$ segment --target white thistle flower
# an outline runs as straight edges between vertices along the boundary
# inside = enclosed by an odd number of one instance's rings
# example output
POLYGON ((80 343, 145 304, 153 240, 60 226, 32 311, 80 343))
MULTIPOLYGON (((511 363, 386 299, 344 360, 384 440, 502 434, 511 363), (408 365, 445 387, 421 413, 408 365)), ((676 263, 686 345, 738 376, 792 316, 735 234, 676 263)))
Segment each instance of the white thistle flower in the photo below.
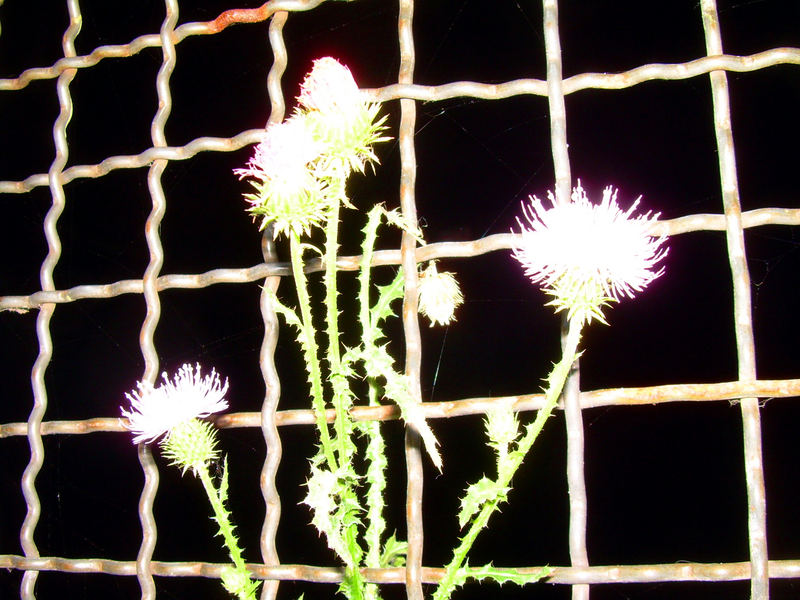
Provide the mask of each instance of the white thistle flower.
POLYGON ((603 323, 602 307, 625 296, 631 298, 664 272, 663 266, 656 270, 656 265, 666 256, 665 237, 656 237, 649 231, 660 214, 632 216, 640 201, 638 198, 627 211, 621 210, 616 201, 617 190, 609 186, 604 189, 602 202, 592 205, 579 181, 568 204, 558 204, 551 192, 547 192, 551 207, 547 209, 535 195, 523 207, 524 223, 518 218, 521 236, 520 244, 513 250, 513 256, 523 265, 526 275, 554 298, 550 304, 555 306, 557 311, 567 310, 570 318, 577 316, 588 323, 595 317, 603 323))
POLYGON ((312 69, 303 81, 298 99, 298 112, 306 117, 316 139, 323 143, 326 149, 323 157, 317 166, 320 170, 318 175, 324 178, 334 175, 337 170, 344 169, 348 174, 353 171, 363 172, 366 164, 377 163, 378 159, 372 148, 376 143, 390 139, 382 136, 384 118, 379 118, 379 105, 367 102, 358 87, 348 67, 331 57, 324 57, 314 61, 312 69))
POLYGON ((419 288, 419 312, 425 316, 431 321, 430 326, 435 324, 446 325, 455 320, 455 309, 463 303, 463 297, 456 280, 451 272, 438 272, 432 260, 420 275, 419 288))
POLYGON ((359 89, 348 67, 331 57, 324 57, 314 61, 311 72, 306 76, 301 86, 301 92, 297 99, 300 105, 309 110, 315 110, 325 114, 349 115, 363 107, 363 101, 359 89))
POLYGON ((302 115, 296 115, 286 121, 267 127, 261 142, 255 148, 254 153, 246 168, 233 170, 240 179, 249 178, 255 192, 243 195, 251 205, 248 210, 255 216, 262 216, 261 229, 274 222, 274 237, 291 232, 302 234, 324 221, 329 207, 329 202, 324 193, 324 185, 315 177, 313 164, 326 146, 315 138, 307 118, 302 115))
POLYGON ((252 177, 262 181, 271 180, 283 182, 283 186, 291 190, 302 188, 305 184, 304 180, 308 173, 308 165, 317 158, 324 149, 323 145, 314 138, 313 133, 303 118, 293 117, 283 122, 269 125, 265 131, 262 140, 255 148, 253 156, 247 163, 247 168, 233 170, 241 178, 252 177))
POLYGON ((222 384, 215 370, 205 377, 201 376, 201 367, 197 364, 196 369, 185 363, 171 382, 168 378, 166 372, 162 374, 163 382, 160 386, 154 387, 146 382, 137 382, 137 389, 126 394, 131 406, 129 411, 121 407, 122 415, 129 420, 123 425, 134 434, 133 443, 152 442, 182 423, 197 418, 205 417, 228 408, 228 402, 223 398, 228 388, 227 380, 222 384))

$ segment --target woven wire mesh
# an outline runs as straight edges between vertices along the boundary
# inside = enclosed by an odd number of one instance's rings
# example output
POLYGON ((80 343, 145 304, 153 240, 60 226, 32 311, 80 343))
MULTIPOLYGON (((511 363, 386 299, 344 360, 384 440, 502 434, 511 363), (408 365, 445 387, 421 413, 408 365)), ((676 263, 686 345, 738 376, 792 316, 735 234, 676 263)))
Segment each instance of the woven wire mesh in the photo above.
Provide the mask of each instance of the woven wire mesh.
MULTIPOLYGON (((0 297, 6 328, 5 353, 29 360, 29 372, 4 373, 8 386, 0 431, 6 486, 22 472, 23 521, 16 523, 13 500, 3 512, 1 560, 21 598, 33 598, 39 576, 56 586, 79 573, 123 574, 129 587, 113 587, 122 594, 140 588, 143 599, 155 597, 157 586, 180 598, 194 592, 187 582, 220 576, 224 555, 188 557, 195 542, 185 530, 178 537, 157 515, 187 509, 186 519, 205 519, 200 503, 165 471, 160 473, 148 447, 139 447, 139 476, 133 477, 132 449, 116 414, 123 395, 135 380, 155 381, 161 371, 185 358, 180 335, 195 336, 201 359, 215 353, 200 339, 226 340, 229 320, 238 323, 244 349, 226 357, 230 379, 261 382, 233 389, 235 412, 217 418, 231 454, 262 453, 262 472, 240 473, 239 489, 261 499, 261 515, 246 515, 241 527, 257 575, 267 580, 264 598, 305 589, 278 581, 336 583, 342 571, 318 561, 300 564, 282 558, 279 535, 300 537, 281 518, 298 494, 282 489, 303 482, 302 461, 289 462, 285 455, 310 455, 313 414, 303 407, 301 370, 281 347, 281 332, 264 290, 277 290, 289 271, 269 237, 261 239, 259 259, 244 267, 212 265, 192 274, 191 251, 245 243, 224 234, 227 215, 212 216, 219 203, 192 199, 223 190, 224 202, 238 209, 240 189, 229 170, 241 165, 266 122, 279 122, 291 107, 298 74, 326 48, 292 42, 292 22, 336 36, 338 26, 323 26, 303 13, 319 13, 336 24, 360 14, 398 32, 393 53, 382 57, 397 76, 368 90, 372 98, 391 105, 395 154, 385 158, 395 183, 361 191, 402 209, 412 220, 425 219, 425 207, 442 197, 416 182, 417 170, 425 172, 431 157, 418 118, 444 113, 453 101, 483 107, 510 101, 527 100, 549 134, 531 142, 538 152, 552 155, 552 172, 538 178, 565 194, 576 177, 568 149, 575 146, 581 133, 571 133, 567 99, 580 92, 576 113, 600 94, 613 95, 642 84, 711 79, 719 188, 723 206, 712 214, 681 210, 659 222, 657 232, 681 238, 724 231, 727 258, 720 252, 716 269, 730 271, 726 318, 728 353, 737 357, 737 370, 711 384, 681 380, 667 385, 580 390, 575 380, 563 399, 567 488, 559 503, 569 501, 567 555, 546 556, 519 569, 536 569, 546 561, 556 566, 548 588, 586 599, 592 584, 659 582, 746 582, 753 598, 767 598, 770 579, 800 577, 800 559, 769 560, 759 398, 787 398, 799 395, 800 378, 757 379, 750 276, 745 251, 745 231, 800 225, 800 209, 770 205, 742 210, 728 76, 800 63, 800 48, 776 47, 741 56, 724 54, 716 3, 706 0, 687 14, 702 26, 706 55, 670 64, 646 64, 618 73, 588 72, 562 77, 562 52, 570 52, 559 34, 568 24, 554 0, 544 0, 535 28, 541 32, 540 79, 511 77, 492 84, 467 81, 416 83, 415 25, 421 18, 413 0, 401 0, 390 9, 373 2, 337 3, 314 0, 274 0, 256 8, 179 7, 176 0, 142 10, 142 22, 161 26, 126 43, 80 48, 80 25, 101 8, 67 1, 60 55, 43 67, 31 67, 28 58, 16 76, 0 79, 0 100, 19 97, 24 104, 48 95, 51 110, 57 102, 49 145, 55 149, 49 166, 17 166, 25 144, 4 139, 0 193, 9 210, 5 225, 30 236, 5 255, 20 270, 30 265, 29 256, 43 256, 37 284, 33 270, 17 277, 22 289, 0 297), (592 486, 587 493, 584 444, 592 444, 582 415, 590 409, 680 402, 698 412, 711 401, 733 401, 742 418, 743 452, 735 494, 747 542, 746 555, 729 561, 736 552, 698 562, 593 564, 587 551, 592 486), (93 118, 77 101, 81 82, 102 69, 102 77, 135 61, 137 67, 114 80, 120 94, 155 94, 156 100, 141 101, 151 116, 127 114, 114 124, 115 140, 103 155, 80 140, 80 124, 93 118), (109 485, 129 500, 112 506, 98 499, 92 522, 71 524, 72 529, 114 528, 116 559, 90 541, 59 556, 40 549, 60 547, 49 535, 42 545, 42 521, 69 520, 60 496, 92 483, 109 485), (86 279, 107 281, 88 284, 69 243, 80 244, 78 219, 106 214, 105 235, 115 236, 115 224, 126 219, 139 224, 146 245, 131 245, 86 279), (262 91, 252 105, 242 108, 254 125, 231 136, 229 114, 193 112, 194 127, 169 126, 193 95, 222 93, 245 78, 262 91), (216 52, 251 52, 253 47, 235 45, 244 37, 261 44, 261 56, 244 55, 234 66, 244 74, 232 80, 210 70, 200 82, 181 76, 181 56, 207 43, 216 52), (102 374, 80 361, 87 334, 76 333, 83 327, 93 330, 129 362, 102 374), (68 460, 87 462, 87 479, 81 483, 58 483, 58 469, 68 460), (139 322, 138 346, 123 329, 139 322), (221 188, 203 189, 214 175, 225 182, 221 188), (101 453, 115 464, 93 462, 87 455, 101 453), (285 73, 294 54, 300 55, 287 83, 285 73), (168 207, 174 194, 182 209, 170 215, 168 207), (12 549, 13 528, 19 528, 19 548, 12 549), (105 404, 82 403, 82 398, 99 396, 105 404), (118 510, 137 521, 106 515, 118 510), (124 136, 139 137, 131 148, 124 136), (81 447, 87 436, 98 442, 81 447)), ((443 569, 423 562, 423 543, 437 539, 424 515, 443 488, 425 477, 423 457, 412 436, 394 459, 406 465, 405 480, 393 482, 395 497, 406 497, 397 519, 409 542, 408 567, 368 570, 367 579, 421 599, 424 584, 438 581, 443 569)), ((415 297, 414 263, 435 258, 452 261, 469 278, 470 262, 504 254, 512 245, 512 234, 456 231, 418 249, 408 242, 376 252, 375 265, 405 265, 407 301, 415 297)), ((397 336, 403 363, 425 402, 425 414, 443 430, 443 445, 462 420, 483 413, 500 397, 492 393, 435 400, 422 383, 428 332, 421 331, 414 311, 407 311, 397 336)), ((355 418, 397 422, 396 408, 356 408, 355 418)), ((11 19, 11 3, 0 4, 1 40, 10 28, 36 25, 11 19)), ((542 406, 540 393, 516 395, 516 409, 525 412, 542 406)), ((359 257, 350 254, 340 259, 342 269, 356 270, 359 257)), ((783 67, 782 76, 796 81, 795 67, 783 67)), ((461 477, 455 452, 447 463, 461 477)), ((396 445, 404 443, 401 430, 394 429, 396 445)), ((112 94, 96 102, 114 103, 112 94)), ((359 56, 345 61, 357 68, 359 56)))

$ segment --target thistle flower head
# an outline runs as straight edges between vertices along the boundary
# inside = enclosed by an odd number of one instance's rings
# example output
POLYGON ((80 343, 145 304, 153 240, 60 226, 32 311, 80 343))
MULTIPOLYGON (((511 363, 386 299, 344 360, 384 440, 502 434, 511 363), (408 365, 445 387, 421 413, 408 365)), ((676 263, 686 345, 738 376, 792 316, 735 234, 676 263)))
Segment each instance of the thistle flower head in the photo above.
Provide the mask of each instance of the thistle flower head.
POLYGON ((316 138, 326 146, 325 161, 320 165, 322 177, 329 171, 340 169, 362 172, 367 163, 377 163, 377 157, 371 148, 375 143, 389 139, 382 136, 384 119, 378 119, 379 105, 365 102, 349 69, 331 56, 316 60, 301 86, 301 92, 297 99, 316 138))
POLYGON ((315 176, 312 164, 325 149, 325 145, 316 138, 304 115, 296 115, 286 121, 268 127, 261 142, 257 146, 246 168, 233 170, 241 178, 249 177, 256 193, 244 194, 251 206, 249 210, 253 215, 262 215, 261 229, 274 222, 274 237, 293 231, 297 233, 307 233, 310 228, 324 221, 329 205, 324 193, 324 184, 315 176))
POLYGON ((311 72, 307 74, 301 86, 301 92, 297 99, 300 105, 306 109, 318 111, 322 113, 339 115, 348 114, 359 107, 362 103, 360 92, 356 83, 348 67, 331 57, 324 57, 314 61, 311 72))
POLYGON ((421 274, 419 285, 419 312, 425 316, 431 321, 430 326, 435 324, 446 325, 455 319, 454 313, 456 308, 463 303, 463 297, 456 280, 451 272, 438 272, 435 264, 432 260, 421 274))
POLYGON ((180 424, 193 419, 205 417, 228 408, 228 402, 223 398, 228 388, 227 380, 223 386, 216 371, 212 370, 211 374, 203 377, 199 364, 195 368, 185 363, 171 382, 163 372, 163 383, 157 388, 146 382, 137 382, 137 389, 125 395, 130 402, 130 411, 121 407, 122 415, 129 420, 123 425, 134 434, 133 443, 152 442, 171 431, 180 424))
POLYGON ((233 170, 240 178, 250 178, 255 191, 244 196, 250 203, 249 213, 262 217, 261 228, 273 223, 275 239, 282 233, 307 234, 312 227, 320 226, 329 216, 331 209, 341 203, 350 206, 345 191, 345 180, 353 170, 363 171, 367 164, 379 162, 371 146, 388 138, 382 136, 384 119, 378 117, 379 105, 365 102, 348 68, 331 57, 316 60, 313 69, 304 80, 297 109, 287 121, 269 126, 246 168, 233 170))
POLYGON ((245 169, 235 169, 234 172, 243 178, 248 176, 263 180, 274 180, 288 187, 297 187, 302 179, 301 175, 308 172, 307 166, 323 152, 324 146, 314 138, 313 133, 303 118, 291 118, 283 122, 269 125, 261 142, 256 146, 253 157, 249 160, 245 169), (294 182, 296 186, 289 186, 294 182))
POLYGON ((591 204, 579 182, 568 204, 557 204, 552 192, 548 192, 549 209, 535 195, 527 205, 523 204, 524 223, 518 218, 521 236, 518 246, 513 251, 513 255, 523 266, 527 276, 554 298, 549 304, 556 306, 556 311, 567 310, 569 318, 577 317, 588 324, 594 317, 604 323, 602 308, 624 296, 631 298, 664 272, 663 266, 657 269, 657 264, 666 256, 665 237, 656 237, 650 233, 652 224, 659 215, 649 213, 633 216, 639 202, 638 198, 626 212, 616 202, 617 191, 610 186, 605 189, 600 204, 591 204))

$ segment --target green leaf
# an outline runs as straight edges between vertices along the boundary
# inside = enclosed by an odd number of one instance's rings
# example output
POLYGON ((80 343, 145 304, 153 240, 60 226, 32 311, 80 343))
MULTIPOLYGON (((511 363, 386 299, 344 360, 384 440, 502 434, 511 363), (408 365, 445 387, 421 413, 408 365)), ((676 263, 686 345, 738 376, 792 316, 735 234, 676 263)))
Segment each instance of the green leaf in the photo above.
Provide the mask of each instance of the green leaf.
POLYGON ((385 543, 380 562, 381 568, 400 567, 405 566, 408 547, 408 542, 396 540, 394 532, 385 543))
POLYGON ((394 279, 390 284, 383 286, 377 286, 379 293, 379 297, 377 303, 370 310, 370 325, 379 335, 374 338, 376 341, 382 337, 382 333, 379 328, 380 321, 395 315, 390 306, 393 301, 403 298, 404 292, 404 278, 402 269, 399 269, 394 279))
POLYGON ((387 222, 412 235, 421 245, 425 245, 421 230, 413 223, 406 219, 404 215, 397 209, 394 209, 390 211, 385 211, 387 222))
POLYGON ((521 572, 517 569, 509 568, 496 568, 491 563, 482 567, 472 568, 466 566, 459 570, 456 579, 456 586, 460 586, 470 579, 481 581, 488 579, 496 582, 501 585, 505 583, 513 583, 517 585, 523 585, 535 582, 550 575, 554 570, 552 567, 546 566, 537 571, 531 573, 521 572))
POLYGON ((484 476, 476 483, 470 485, 467 489, 464 497, 461 502, 461 509, 458 515, 459 524, 461 528, 482 508, 485 503, 496 500, 500 501, 504 501, 510 488, 500 486, 494 481, 484 476))

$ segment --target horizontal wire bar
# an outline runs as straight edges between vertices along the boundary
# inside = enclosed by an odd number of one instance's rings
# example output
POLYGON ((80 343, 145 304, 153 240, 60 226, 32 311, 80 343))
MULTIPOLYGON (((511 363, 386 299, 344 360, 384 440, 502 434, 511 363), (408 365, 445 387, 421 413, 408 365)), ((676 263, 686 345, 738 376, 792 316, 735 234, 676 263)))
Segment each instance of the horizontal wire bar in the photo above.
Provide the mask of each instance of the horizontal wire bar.
MULTIPOLYGON (((573 585, 578 584, 673 582, 697 581, 712 582, 747 580, 750 576, 750 562, 716 563, 681 563, 670 564, 624 565, 577 567, 552 567, 553 572, 544 583, 573 585)), ((56 557, 26 558, 18 555, 0 555, 0 568, 34 571, 53 571, 71 573, 96 573, 135 576, 135 562, 104 559, 71 559, 56 557)), ((278 566, 248 564, 248 569, 259 579, 304 581, 319 583, 340 583, 344 572, 342 568, 290 564, 278 566)), ((219 578, 227 564, 200 562, 179 562, 151 561, 152 573, 157 576, 219 578)), ((361 570, 368 582, 382 584, 405 584, 405 569, 401 567, 390 568, 366 568, 361 570)), ((793 578, 800 577, 800 560, 769 560, 770 579, 793 578)), ((444 575, 444 568, 422 567, 422 583, 437 583, 444 575)), ((531 574, 541 572, 542 566, 514 568, 520 574, 531 574)))
MULTIPOLYGON (((87 55, 59 59, 52 66, 29 68, 17 77, 0 79, 0 90, 17 90, 25 88, 31 81, 53 79, 68 69, 79 69, 93 66, 106 58, 124 58, 133 56, 147 48, 157 48, 162 46, 159 34, 147 34, 138 37, 126 44, 100 46, 87 55)), ((325 0, 272 0, 255 9, 233 9, 225 11, 212 21, 186 23, 174 30, 171 40, 175 46, 189 36, 216 34, 237 23, 253 23, 265 21, 278 11, 293 11, 297 12, 310 10, 322 4, 325 0)))
MULTIPOLYGON (((674 384, 644 387, 614 388, 581 392, 581 409, 609 406, 653 405, 674 402, 703 401, 735 401, 743 397, 755 397, 766 399, 800 397, 800 379, 736 381, 718 383, 674 384)), ((438 402, 422 402, 421 409, 426 419, 448 418, 485 413, 495 406, 513 401, 513 409, 520 412, 539 410, 544 404, 544 394, 522 394, 517 396, 480 397, 438 402)), ((85 434, 99 432, 119 432, 126 431, 120 418, 97 417, 92 419, 42 422, 41 435, 68 434, 85 434)), ((387 421, 400 419, 400 409, 393 404, 374 407, 357 406, 350 410, 355 421, 387 421)), ((261 412, 237 412, 211 418, 218 428, 261 427, 261 412)), ((314 410, 297 409, 277 411, 275 417, 276 426, 311 425, 316 423, 314 410)), ((0 424, 0 438, 26 435, 26 422, 0 424)), ((334 422, 335 413, 331 408, 326 415, 328 422, 334 422)))
MULTIPOLYGON (((705 75, 716 70, 747 72, 784 64, 800 64, 800 48, 778 47, 750 55, 741 56, 731 55, 707 56, 683 63, 651 63, 618 73, 582 73, 563 79, 563 91, 565 95, 588 89, 618 90, 655 80, 680 80, 705 75)), ((533 78, 524 78, 497 84, 461 81, 434 86, 415 84, 396 84, 364 90, 373 101, 385 101, 406 98, 425 101, 435 101, 460 97, 468 97, 497 100, 519 95, 547 96, 547 81, 533 78)), ((145 48, 160 46, 159 36, 155 33, 138 37, 128 44, 100 46, 87 55, 66 59, 61 59, 49 67, 29 68, 17 77, 0 79, 0 91, 24 89, 33 80, 53 79, 68 68, 84 68, 93 66, 105 58, 120 58, 133 56, 145 48)), ((184 24, 175 30, 175 44, 192 35, 204 35, 217 33, 225 28, 218 24, 222 15, 214 21, 184 24)), ((309 10, 322 1, 276 1, 272 3, 272 10, 309 10), (291 9, 283 8, 290 5, 296 7, 291 9)))
MULTIPOLYGON (((563 80, 564 95, 586 89, 622 89, 655 79, 676 80, 704 75, 716 70, 745 72, 783 64, 800 64, 800 48, 776 48, 748 56, 710 56, 679 64, 649 64, 618 74, 598 73, 583 73, 563 80)), ((185 160, 202 151, 229 152, 258 141, 264 130, 248 130, 230 138, 205 137, 196 139, 182 147, 150 148, 140 154, 108 157, 96 165, 76 165, 65 170, 61 175, 61 183, 65 184, 77 178, 96 178, 116 169, 145 167, 155 159, 185 160)), ((524 94, 546 96, 546 81, 534 79, 521 79, 499 84, 488 84, 464 81, 435 86, 412 84, 394 84, 386 87, 363 90, 372 101, 385 101, 406 98, 427 101, 436 101, 459 97, 471 97, 496 100, 524 94)), ((34 174, 21 181, 0 181, 0 193, 19 194, 48 184, 47 174, 34 174)), ((4 85, 8 80, 0 79, 0 89, 14 89, 4 85)), ((158 36, 142 36, 155 38, 152 45, 157 45, 158 36)))
MULTIPOLYGON (((76 300, 110 298, 125 294, 143 294, 142 280, 135 279, 106 284, 80 285, 65 290, 39 291, 27 296, 0 296, 0 310, 23 312, 51 303, 68 303, 76 300)), ((268 264, 263 263, 249 267, 215 269, 199 274, 177 274, 160 276, 157 281, 158 292, 170 289, 197 289, 223 283, 244 283, 257 281, 272 276, 291 276, 291 270, 286 262, 277 262, 268 264)), ((474 241, 432 243, 416 249, 417 262, 446 258, 465 258, 513 248, 518 234, 493 234, 474 241)), ((654 223, 652 230, 654 235, 667 235, 671 236, 698 231, 725 231, 725 216, 721 214, 695 214, 654 223)), ((784 208, 762 208, 741 213, 744 228, 768 225, 800 225, 800 209, 784 208)), ((400 250, 383 250, 374 252, 372 266, 399 265, 401 259, 400 250)), ((344 271, 359 270, 361 256, 344 256, 337 260, 337 267, 344 271)), ((320 259, 308 261, 306 272, 316 272, 322 269, 320 259)))
MULTIPOLYGON (((619 73, 584 73, 571 76, 562 81, 562 90, 565 95, 588 89, 620 90, 655 80, 681 80, 704 75, 717 70, 741 72, 749 72, 783 64, 800 64, 800 48, 778 47, 751 55, 743 56, 726 55, 708 56, 683 63, 655 63, 644 65, 619 73)), ((547 96, 547 81, 536 79, 526 78, 496 84, 462 81, 433 86, 414 84, 393 84, 379 88, 365 89, 372 101, 385 101, 404 98, 426 101, 437 101, 461 97, 495 100, 521 95, 547 96)))
MULTIPOLYGON (((78 165, 65 169, 60 175, 60 181, 62 185, 77 179, 90 179, 99 178, 115 170, 149 167, 153 162, 160 159, 171 160, 186 160, 201 152, 230 152, 260 141, 264 133, 263 129, 246 130, 231 138, 204 137, 198 138, 183 146, 175 147, 151 147, 137 155, 120 155, 107 158, 99 163, 91 165, 78 165)), ((38 187, 48 185, 48 174, 34 174, 20 181, 0 181, 0 193, 17 194, 26 193, 38 187)))

